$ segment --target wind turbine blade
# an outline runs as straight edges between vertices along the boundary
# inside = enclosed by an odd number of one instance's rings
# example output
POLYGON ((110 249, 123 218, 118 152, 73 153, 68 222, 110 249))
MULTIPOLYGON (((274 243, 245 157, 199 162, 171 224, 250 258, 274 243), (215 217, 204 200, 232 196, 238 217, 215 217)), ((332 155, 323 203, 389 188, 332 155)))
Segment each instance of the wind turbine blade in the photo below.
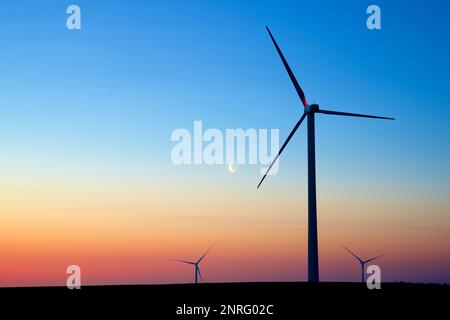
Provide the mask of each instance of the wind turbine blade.
POLYGON ((195 263, 193 262, 183 260, 171 259, 170 260, 179 262, 188 264, 195 265, 195 263))
POLYGON ((200 269, 197 265, 197 268, 198 274, 202 283, 204 282, 202 275, 200 271, 200 269))
POLYGON ((199 264, 202 260, 207 254, 214 246, 214 245, 210 247, 201 257, 197 262, 196 264, 199 264))
POLYGON ((272 34, 268 27, 266 25, 266 28, 275 46, 278 53, 293 84, 305 108, 307 105, 307 103, 305 95, 303 91, 295 77, 282 52, 272 34))
POLYGON ((366 260, 363 262, 366 263, 382 257, 388 254, 389 253, 385 253, 385 254, 380 255, 376 257, 366 260))
POLYGON ((262 183, 275 162, 276 162, 278 158, 281 154, 286 146, 301 124, 305 118, 306 117, 306 113, 304 113, 293 129, 290 133, 288 137, 284 143, 276 156, 271 163, 269 167, 261 180, 258 185, 257 188, 259 188, 262 183))
POLYGON ((353 252, 343 245, 341 246, 344 248, 352 255, 360 262, 362 263, 365 262, 361 259, 355 254, 353 252))
POLYGON ((344 112, 332 111, 320 109, 315 112, 319 113, 332 115, 347 116, 356 117, 371 118, 378 119, 395 120, 395 118, 378 116, 369 115, 353 113, 344 112))

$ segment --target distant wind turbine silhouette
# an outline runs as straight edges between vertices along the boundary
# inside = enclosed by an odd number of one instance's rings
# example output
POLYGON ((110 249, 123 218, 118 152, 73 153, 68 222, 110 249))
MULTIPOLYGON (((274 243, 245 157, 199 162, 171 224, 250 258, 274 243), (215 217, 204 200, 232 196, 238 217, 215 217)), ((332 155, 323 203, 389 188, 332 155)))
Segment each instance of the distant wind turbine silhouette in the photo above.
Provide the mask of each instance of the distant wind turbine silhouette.
POLYGON ((257 187, 258 189, 270 170, 289 142, 305 118, 307 118, 307 133, 308 167, 308 282, 319 282, 318 250, 317 229, 316 189, 315 147, 315 114, 318 113, 332 115, 369 118, 394 120, 394 118, 376 116, 353 113, 326 110, 320 109, 318 104, 308 104, 304 93, 296 79, 282 52, 267 25, 266 28, 290 78, 304 107, 303 113, 267 170, 257 187))
POLYGON ((195 282, 197 285, 198 281, 198 277, 200 277, 201 281, 203 282, 203 279, 200 271, 199 264, 204 258, 207 254, 213 247, 212 245, 196 262, 194 262, 183 260, 171 259, 174 261, 175 261, 192 265, 194 266, 195 276, 195 282))
POLYGON ((365 260, 364 260, 360 258, 350 250, 346 247, 343 245, 342 245, 346 250, 358 260, 361 266, 361 282, 364 283, 365 281, 365 264, 369 262, 384 256, 388 254, 387 253, 365 260))

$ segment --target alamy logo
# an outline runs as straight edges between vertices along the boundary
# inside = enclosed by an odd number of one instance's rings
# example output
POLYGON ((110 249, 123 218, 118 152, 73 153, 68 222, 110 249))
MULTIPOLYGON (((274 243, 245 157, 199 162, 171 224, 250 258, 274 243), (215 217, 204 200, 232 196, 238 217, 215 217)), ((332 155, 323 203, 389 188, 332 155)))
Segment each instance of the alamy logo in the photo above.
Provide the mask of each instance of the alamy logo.
MULTIPOLYGON (((279 149, 279 129, 270 129, 270 137, 267 129, 226 129, 224 134, 221 130, 215 128, 211 128, 204 130, 202 121, 194 121, 193 131, 192 135, 188 129, 182 128, 175 129, 171 135, 171 140, 177 144, 172 148, 171 155, 172 162, 177 165, 186 164, 204 164, 208 165, 217 164, 260 164, 264 166, 268 166, 276 155, 279 149)), ((272 168, 271 174, 275 174, 278 172, 279 162, 278 160, 272 168)), ((261 175, 267 170, 267 167, 261 167, 261 175)))
POLYGON ((366 19, 366 25, 369 30, 380 30, 381 28, 381 10, 379 6, 377 5, 371 5, 367 7, 366 13, 371 15, 366 19))
POLYGON ((81 289, 81 268, 77 265, 69 265, 66 270, 66 273, 69 274, 68 279, 67 277, 66 284, 68 289, 81 289))
POLYGON ((80 30, 81 28, 81 10, 79 6, 77 5, 71 5, 67 7, 66 12, 66 13, 71 15, 66 19, 66 25, 69 30, 75 30, 73 29, 80 30))
POLYGON ((369 276, 367 278, 366 282, 367 288, 371 290, 374 289, 381 289, 381 268, 377 265, 369 265, 366 270, 366 272, 369 276))

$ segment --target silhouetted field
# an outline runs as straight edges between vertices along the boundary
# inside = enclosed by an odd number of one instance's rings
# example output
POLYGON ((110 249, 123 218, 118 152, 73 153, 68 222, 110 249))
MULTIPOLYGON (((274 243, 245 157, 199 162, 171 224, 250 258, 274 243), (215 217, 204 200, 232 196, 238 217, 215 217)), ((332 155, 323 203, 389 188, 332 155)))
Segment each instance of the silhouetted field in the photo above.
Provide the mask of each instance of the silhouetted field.
POLYGON ((450 297, 450 285, 395 283, 383 283, 381 290, 370 290, 364 285, 357 283, 322 283, 318 284, 302 283, 269 283, 247 283, 156 285, 85 286, 78 290, 70 290, 64 287, 0 288, 2 309, 12 307, 16 313, 24 312, 35 314, 56 314, 62 317, 65 311, 73 315, 80 314, 96 315, 103 319, 108 315, 116 316, 121 315, 129 319, 145 318, 150 319, 294 319, 308 318, 312 310, 317 315, 345 315, 349 317, 356 316, 362 311, 381 316, 394 313, 411 314, 421 311, 429 315, 434 312, 445 311, 450 297), (210 307, 208 317, 202 315, 177 315, 180 306, 185 312, 191 307, 210 307), (21 304, 22 308, 13 307, 12 302, 21 304), (265 310, 267 314, 259 314, 265 310))

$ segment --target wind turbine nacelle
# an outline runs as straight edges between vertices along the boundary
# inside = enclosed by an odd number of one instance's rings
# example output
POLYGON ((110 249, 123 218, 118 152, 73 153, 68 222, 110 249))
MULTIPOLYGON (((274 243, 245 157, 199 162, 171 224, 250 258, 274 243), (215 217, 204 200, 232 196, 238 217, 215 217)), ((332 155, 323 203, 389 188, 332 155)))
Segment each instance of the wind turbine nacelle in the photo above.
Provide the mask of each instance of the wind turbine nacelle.
POLYGON ((306 113, 315 112, 319 110, 319 105, 317 104, 310 104, 305 107, 305 111, 306 113))

